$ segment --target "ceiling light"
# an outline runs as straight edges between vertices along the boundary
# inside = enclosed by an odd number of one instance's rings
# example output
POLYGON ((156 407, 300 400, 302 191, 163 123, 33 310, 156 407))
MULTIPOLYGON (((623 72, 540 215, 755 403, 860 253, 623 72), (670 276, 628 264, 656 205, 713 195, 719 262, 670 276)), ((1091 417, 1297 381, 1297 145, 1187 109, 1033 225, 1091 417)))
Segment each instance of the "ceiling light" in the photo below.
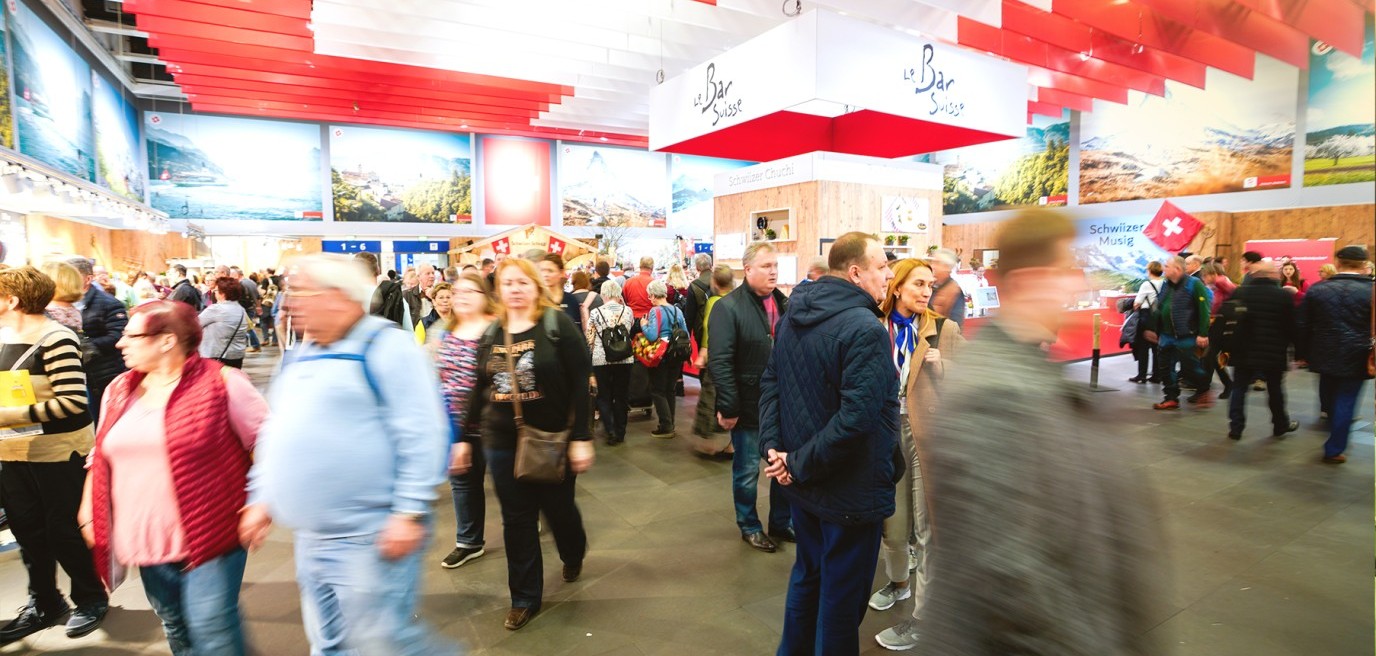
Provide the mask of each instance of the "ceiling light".
POLYGON ((1088 61, 1091 57, 1090 53, 1086 52, 1081 52, 1078 56, 1081 62, 1088 61))

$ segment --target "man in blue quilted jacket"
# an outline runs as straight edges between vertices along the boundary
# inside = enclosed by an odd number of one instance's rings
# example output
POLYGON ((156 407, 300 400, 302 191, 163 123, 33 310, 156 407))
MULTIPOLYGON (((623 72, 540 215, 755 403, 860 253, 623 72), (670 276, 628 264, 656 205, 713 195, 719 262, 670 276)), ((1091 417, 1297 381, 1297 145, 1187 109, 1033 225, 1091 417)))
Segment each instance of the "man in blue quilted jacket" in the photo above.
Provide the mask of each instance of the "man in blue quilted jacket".
POLYGON ((1324 446, 1323 462, 1329 464, 1346 463, 1345 453, 1357 402, 1365 382, 1371 376, 1367 370, 1367 360, 1372 349, 1371 316, 1373 309, 1373 280, 1366 273, 1367 250, 1360 246, 1347 246, 1336 253, 1337 274, 1316 284, 1306 294, 1299 315, 1299 322, 1307 352, 1310 372, 1320 374, 1320 405, 1329 422, 1330 435, 1324 446))
POLYGON ((895 485, 901 475, 897 458, 898 414, 898 383, 891 356, 892 342, 879 320, 878 304, 892 276, 882 246, 874 235, 855 232, 838 237, 829 254, 830 274, 794 290, 761 381, 760 412, 761 451, 767 456, 766 474, 780 484, 790 504, 797 549, 786 605, 784 630, 778 654, 843 656, 859 653, 858 635, 878 559, 883 520, 895 511, 895 485))

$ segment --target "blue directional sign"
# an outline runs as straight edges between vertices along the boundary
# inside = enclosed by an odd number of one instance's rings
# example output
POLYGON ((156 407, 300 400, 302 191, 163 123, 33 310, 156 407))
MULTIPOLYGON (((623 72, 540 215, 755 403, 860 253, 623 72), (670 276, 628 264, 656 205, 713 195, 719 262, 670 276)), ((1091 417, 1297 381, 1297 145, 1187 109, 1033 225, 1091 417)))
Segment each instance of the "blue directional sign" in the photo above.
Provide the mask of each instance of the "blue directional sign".
POLYGON ((322 251, 328 253, 337 253, 350 254, 362 252, 380 253, 382 250, 382 242, 378 240, 364 241, 366 240, 322 240, 322 251))
POLYGON ((448 240, 428 240, 422 241, 392 240, 392 252, 397 253, 447 253, 449 245, 448 240))

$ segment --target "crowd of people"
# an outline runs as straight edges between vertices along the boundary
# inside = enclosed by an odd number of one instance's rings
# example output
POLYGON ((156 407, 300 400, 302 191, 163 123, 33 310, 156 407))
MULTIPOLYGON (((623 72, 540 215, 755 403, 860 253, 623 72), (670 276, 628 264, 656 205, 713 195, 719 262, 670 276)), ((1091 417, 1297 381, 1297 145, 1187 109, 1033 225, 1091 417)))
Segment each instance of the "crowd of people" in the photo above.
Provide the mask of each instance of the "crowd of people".
MULTIPOLYGON (((926 259, 891 259, 873 234, 843 234, 789 294, 779 287, 779 256, 770 242, 751 243, 741 257, 742 278, 704 253, 657 271, 652 257, 620 276, 604 261, 571 272, 560 255, 539 251, 465 266, 384 272, 373 254, 298 256, 283 275, 219 267, 199 280, 178 264, 164 278, 136 277, 155 293, 127 299, 92 260, 80 258, 0 271, 0 369, 24 402, 0 406, 0 492, 29 577, 29 602, 0 631, 0 644, 61 624, 76 638, 101 626, 113 588, 135 567, 174 654, 243 654, 247 650, 238 599, 247 560, 278 524, 292 531, 303 622, 313 653, 437 654, 457 651, 417 618, 422 559, 445 481, 457 523, 453 549, 436 565, 454 570, 486 555, 484 480, 491 479, 501 518, 510 600, 503 626, 518 631, 539 614, 546 595, 540 522, 554 537, 563 582, 579 581, 590 544, 577 500, 577 479, 593 469, 597 434, 608 448, 625 448, 630 407, 652 407, 655 439, 677 438, 677 387, 690 360, 701 381, 689 439, 702 455, 731 459, 736 528, 748 548, 768 554, 795 543, 779 654, 855 654, 863 615, 913 599, 913 611, 873 637, 886 649, 951 654, 1052 653, 1162 654, 1146 637, 1159 556, 1145 487, 1117 441, 1100 439, 1084 397, 1045 356, 1062 312, 1084 285, 1072 256, 1073 225, 1058 214, 1029 210, 1002 225, 996 237, 1001 311, 975 340, 963 337, 964 295, 951 276, 957 254, 939 250, 926 259), (287 346, 265 399, 240 369, 247 354, 274 342, 287 346), (59 565, 70 579, 71 608, 56 584, 59 565), (758 487, 769 485, 763 521, 758 487), (877 569, 887 583, 870 589, 877 569)), ((1372 285, 1365 248, 1347 246, 1327 279, 1309 286, 1286 264, 1246 255, 1246 276, 1234 286, 1223 263, 1190 256, 1152 264, 1130 308, 1138 383, 1161 382, 1160 410, 1179 409, 1182 386, 1194 389, 1185 401, 1207 408, 1216 374, 1230 403, 1228 437, 1239 439, 1245 426, 1244 394, 1258 380, 1269 393, 1274 435, 1296 430, 1284 404, 1284 378, 1293 359, 1320 376, 1321 411, 1331 427, 1322 461, 1343 463, 1354 408, 1370 369, 1372 285)))

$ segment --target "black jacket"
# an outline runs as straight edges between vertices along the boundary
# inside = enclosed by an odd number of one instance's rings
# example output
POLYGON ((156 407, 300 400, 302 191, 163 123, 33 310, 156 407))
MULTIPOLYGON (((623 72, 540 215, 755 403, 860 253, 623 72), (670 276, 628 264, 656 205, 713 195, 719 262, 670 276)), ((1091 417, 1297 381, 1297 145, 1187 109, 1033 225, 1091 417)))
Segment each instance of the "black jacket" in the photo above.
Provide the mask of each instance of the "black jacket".
POLYGON ((203 297, 199 290, 187 279, 181 279, 173 287, 172 292, 168 295, 169 300, 180 301, 189 305, 199 313, 204 308, 203 297))
MULTIPOLYGON (((708 365, 716 390, 715 410, 725 418, 739 418, 739 428, 757 428, 759 424, 759 382, 769 359, 773 342, 762 300, 754 294, 748 284, 743 284, 716 302, 710 321, 709 329, 710 335, 708 365)), ((778 309, 778 314, 781 319, 787 308, 788 298, 777 289, 772 293, 778 309)))
POLYGON ((702 340, 702 315, 705 309, 707 300, 712 296, 711 272, 707 271, 701 274, 689 284, 687 298, 684 303, 683 308, 684 317, 694 338, 700 344, 702 340))
POLYGON ((410 316, 412 326, 420 325, 422 317, 421 312, 423 308, 423 296, 420 287, 418 286, 403 292, 403 297, 406 303, 410 316))
MULTIPOLYGON (((794 292, 787 314, 780 323, 774 350, 761 382, 760 415, 761 455, 774 448, 787 454, 787 467, 795 482, 783 488, 790 501, 829 522, 854 525, 881 522, 895 512, 896 452, 899 429, 899 384, 891 353, 893 344, 879 318, 880 312, 872 297, 855 284, 834 276, 826 276, 794 292)), ((710 338, 714 348, 718 338, 714 323, 710 338)))
MULTIPOLYGON (((88 386, 101 389, 126 369, 122 356, 115 346, 121 337, 128 321, 126 308, 120 301, 92 284, 83 297, 82 324, 83 332, 95 354, 84 361, 88 386)), ((93 403, 99 403, 99 399, 93 399, 93 403)))
POLYGON ((1308 347, 1305 351, 1311 372, 1347 378, 1369 378, 1366 372, 1366 359, 1371 347, 1371 322, 1373 280, 1360 274, 1340 273, 1307 289, 1299 315, 1301 341, 1308 347))
POLYGON ((1232 342, 1231 361, 1234 366, 1264 371, 1284 371, 1288 366, 1288 349, 1295 341, 1295 308, 1293 296, 1281 289, 1277 281, 1267 278, 1251 278, 1237 289, 1227 303, 1237 302, 1246 308, 1232 342))

